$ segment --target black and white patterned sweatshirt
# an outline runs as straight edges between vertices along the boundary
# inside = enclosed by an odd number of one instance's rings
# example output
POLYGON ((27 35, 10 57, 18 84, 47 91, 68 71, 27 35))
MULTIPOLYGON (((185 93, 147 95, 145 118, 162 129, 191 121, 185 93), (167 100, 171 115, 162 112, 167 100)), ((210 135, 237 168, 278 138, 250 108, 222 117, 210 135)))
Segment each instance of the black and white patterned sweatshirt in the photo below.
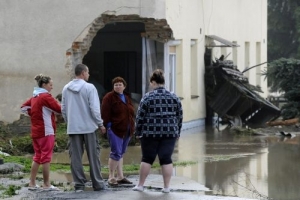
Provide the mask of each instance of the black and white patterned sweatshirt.
POLYGON ((135 136, 152 137, 180 137, 183 115, 182 106, 179 98, 175 94, 168 91, 163 87, 158 87, 152 91, 145 94, 141 101, 137 112, 135 126, 135 136))

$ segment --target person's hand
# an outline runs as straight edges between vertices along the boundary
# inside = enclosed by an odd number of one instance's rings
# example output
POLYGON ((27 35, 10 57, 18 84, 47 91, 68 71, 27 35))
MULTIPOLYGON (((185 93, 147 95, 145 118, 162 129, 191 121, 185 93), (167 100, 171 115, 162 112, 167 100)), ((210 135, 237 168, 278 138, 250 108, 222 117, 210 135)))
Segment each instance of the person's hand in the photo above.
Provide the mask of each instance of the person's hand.
POLYGON ((101 126, 99 127, 102 134, 105 134, 106 132, 106 128, 103 126, 101 126))

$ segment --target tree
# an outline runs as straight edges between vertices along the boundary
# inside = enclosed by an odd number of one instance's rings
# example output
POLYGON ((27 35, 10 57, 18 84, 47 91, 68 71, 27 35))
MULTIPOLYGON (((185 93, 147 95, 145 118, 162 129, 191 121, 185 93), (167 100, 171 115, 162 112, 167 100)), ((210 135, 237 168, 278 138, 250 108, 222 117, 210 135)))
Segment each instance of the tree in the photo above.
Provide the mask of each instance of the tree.
POLYGON ((284 93, 284 98, 288 101, 282 108, 281 114, 284 119, 289 119, 297 117, 300 117, 300 60, 294 59, 290 59, 282 58, 271 62, 268 66, 268 70, 263 73, 268 80, 271 92, 279 91, 284 93))
POLYGON ((268 58, 269 62, 283 57, 286 58, 300 58, 300 51, 299 47, 300 37, 300 0, 268 0, 268 58))

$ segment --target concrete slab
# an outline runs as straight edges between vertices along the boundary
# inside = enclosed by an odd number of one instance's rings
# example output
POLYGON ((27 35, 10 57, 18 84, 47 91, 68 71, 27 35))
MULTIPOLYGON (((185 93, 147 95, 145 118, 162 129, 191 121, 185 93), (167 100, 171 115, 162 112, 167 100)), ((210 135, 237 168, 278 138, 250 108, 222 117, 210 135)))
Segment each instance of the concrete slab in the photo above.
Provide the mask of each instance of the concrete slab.
POLYGON ((45 191, 41 189, 36 191, 29 191, 28 188, 23 187, 19 192, 19 195, 7 199, 9 199, 53 199, 58 199, 62 200, 66 199, 70 200, 75 199, 97 199, 114 200, 118 199, 127 200, 154 200, 152 199, 161 200, 254 200, 245 198, 231 197, 217 196, 205 195, 205 191, 210 191, 205 186, 184 177, 172 177, 171 181, 171 185, 172 191, 167 194, 161 192, 160 190, 163 186, 162 183, 162 179, 161 175, 155 175, 151 174, 147 179, 145 185, 146 189, 142 192, 132 191, 132 187, 136 184, 138 180, 138 176, 129 176, 128 179, 131 180, 134 184, 126 186, 114 187, 110 187, 108 186, 106 190, 102 191, 91 191, 92 189, 90 184, 87 184, 86 191, 78 193, 74 191, 45 191))
POLYGON ((90 191, 86 191, 78 193, 74 192, 50 191, 42 191, 32 192, 25 194, 24 192, 22 196, 15 197, 9 199, 36 199, 34 200, 43 199, 57 199, 62 200, 66 199, 70 200, 75 199, 80 199, 84 200, 91 199, 97 199, 114 200, 118 199, 127 200, 154 200, 152 199, 161 200, 250 200, 252 199, 234 197, 214 196, 207 195, 201 194, 194 194, 190 192, 171 192, 167 194, 160 192, 156 191, 146 190, 143 192, 132 191, 131 189, 127 189, 123 190, 114 190, 96 191, 98 192, 90 191))
MULTIPOLYGON (((170 188, 174 191, 174 190, 183 191, 210 191, 210 189, 199 183, 186 177, 172 176, 171 180, 171 184, 170 188)), ((144 185, 147 189, 147 187, 157 189, 162 189, 163 187, 163 180, 162 175, 158 175, 152 174, 147 177, 147 178, 144 185)), ((129 176, 128 179, 133 182, 133 183, 135 186, 138 182, 139 176, 133 175, 131 176, 129 176)))

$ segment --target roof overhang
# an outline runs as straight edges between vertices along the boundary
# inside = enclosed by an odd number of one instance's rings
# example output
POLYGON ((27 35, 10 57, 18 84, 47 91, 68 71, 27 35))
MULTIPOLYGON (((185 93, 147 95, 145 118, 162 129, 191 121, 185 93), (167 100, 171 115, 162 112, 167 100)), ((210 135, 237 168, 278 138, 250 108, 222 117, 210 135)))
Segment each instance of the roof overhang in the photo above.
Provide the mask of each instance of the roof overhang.
POLYGON ((241 46, 237 44, 229 41, 218 36, 214 35, 206 35, 206 37, 212 40, 215 40, 219 42, 220 43, 222 44, 220 45, 218 45, 214 42, 212 42, 205 46, 207 47, 211 47, 209 48, 214 47, 237 47, 241 46))

